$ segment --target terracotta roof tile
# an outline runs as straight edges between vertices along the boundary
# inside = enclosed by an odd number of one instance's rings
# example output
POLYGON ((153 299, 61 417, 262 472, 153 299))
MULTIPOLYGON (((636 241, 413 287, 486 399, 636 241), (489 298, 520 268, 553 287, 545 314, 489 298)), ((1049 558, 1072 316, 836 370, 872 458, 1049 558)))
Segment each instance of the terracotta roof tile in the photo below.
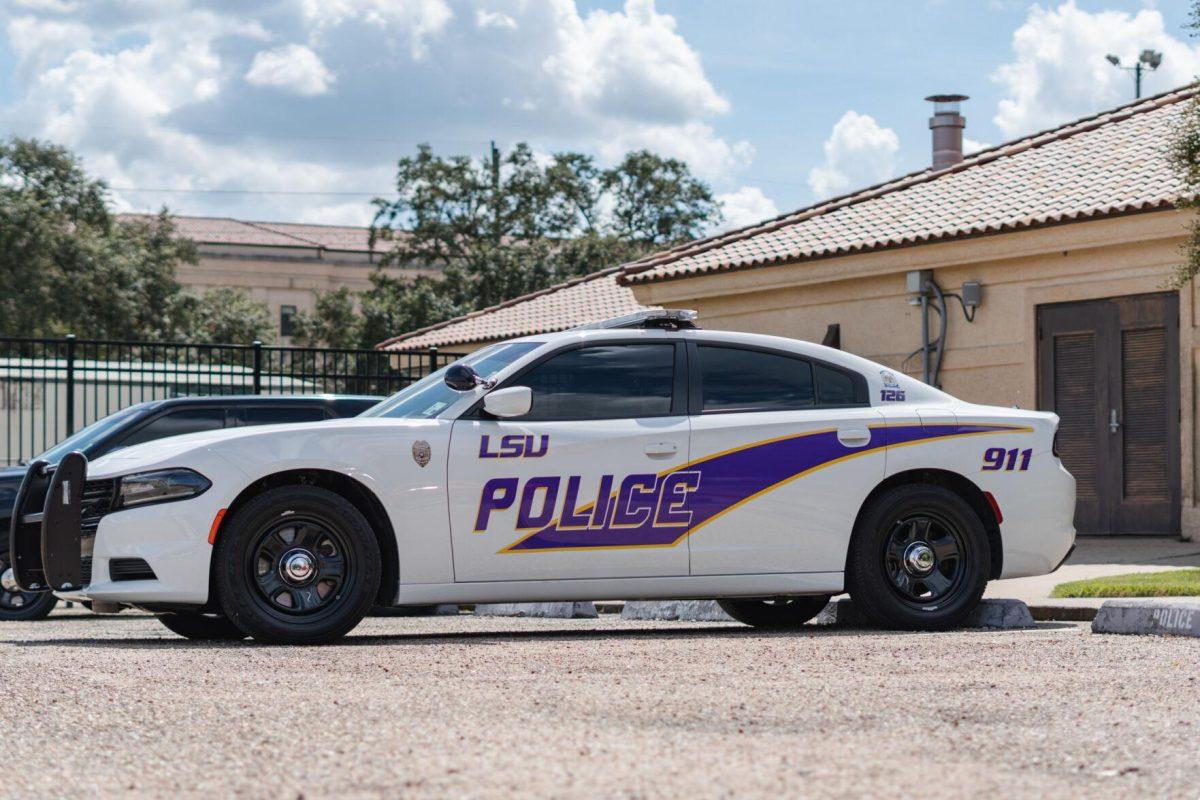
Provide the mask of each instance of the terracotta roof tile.
POLYGON ((615 267, 554 286, 545 290, 513 299, 504 303, 396 337, 380 344, 383 349, 404 349, 442 347, 564 330, 574 326, 640 310, 647 307, 637 304, 631 289, 618 284, 616 280, 621 268, 615 267))
POLYGON ((922 243, 1174 206, 1184 187, 1164 156, 1168 131, 1198 90, 1192 85, 983 151, 952 167, 936 171, 927 169, 761 223, 664 251, 625 265, 622 283, 654 282, 708 273, 758 267, 834 255, 922 243))
MULTIPOLYGON (((200 243, 274 247, 319 248, 332 251, 366 253, 372 252, 369 243, 369 228, 364 227, 252 221, 220 217, 174 216, 173 220, 180 235, 200 243)), ((380 242, 373 252, 386 252, 393 245, 380 242)), ((146 215, 129 214, 120 216, 125 219, 149 219, 146 215)))

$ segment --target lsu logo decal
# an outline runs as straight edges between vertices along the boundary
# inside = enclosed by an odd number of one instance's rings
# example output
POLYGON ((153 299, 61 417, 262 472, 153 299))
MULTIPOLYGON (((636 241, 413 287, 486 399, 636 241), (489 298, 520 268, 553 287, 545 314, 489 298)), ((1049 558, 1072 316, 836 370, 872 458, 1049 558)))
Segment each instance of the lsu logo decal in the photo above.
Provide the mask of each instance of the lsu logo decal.
POLYGON ((493 450, 489 435, 483 435, 480 441, 479 458, 537 458, 545 456, 548 451, 549 435, 539 436, 514 434, 501 436, 493 450))

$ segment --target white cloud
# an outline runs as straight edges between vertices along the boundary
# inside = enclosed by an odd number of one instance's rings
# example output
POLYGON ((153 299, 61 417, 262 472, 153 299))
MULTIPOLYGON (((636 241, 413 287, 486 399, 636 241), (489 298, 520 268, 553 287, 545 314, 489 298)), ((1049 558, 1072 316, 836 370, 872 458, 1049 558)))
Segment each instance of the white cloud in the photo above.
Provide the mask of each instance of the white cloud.
POLYGON ((821 165, 810 170, 808 178, 809 186, 818 198, 827 198, 883 181, 895 174, 900 143, 897 134, 889 128, 879 126, 871 116, 848 110, 834 125, 830 136, 823 145, 824 160, 821 165))
POLYGON ((686 160, 695 172, 731 194, 755 155, 750 144, 720 135, 713 121, 731 108, 705 73, 698 54, 650 0, 629 0, 618 10, 580 12, 573 0, 282 0, 273 5, 217 12, 201 0, 91 0, 65 19, 47 7, 68 5, 62 0, 24 0, 32 9, 10 17, 0 0, 0 17, 16 64, 9 78, 12 100, 0 108, 0 128, 55 140, 80 152, 89 168, 109 182, 122 206, 147 211, 166 201, 175 211, 261 218, 368 221, 370 195, 389 193, 397 157, 430 140, 439 153, 482 154, 493 137, 504 148, 525 139, 542 153, 576 149, 612 162, 631 149, 645 148, 686 160), (278 191, 264 194, 121 192, 122 187, 278 191))
POLYGON ((476 12, 476 27, 483 28, 516 29, 518 26, 517 22, 510 16, 501 12, 490 11, 485 9, 478 9, 476 12))
POLYGON ((1006 135, 1017 136, 1045 128, 1133 100, 1133 76, 1114 67, 1104 59, 1109 53, 1119 56, 1125 65, 1132 66, 1143 47, 1163 52, 1163 64, 1156 72, 1143 74, 1143 95, 1156 93, 1190 82, 1200 70, 1200 45, 1191 45, 1167 32, 1161 12, 1146 8, 1134 14, 1118 11, 1085 12, 1071 0, 1056 7, 1031 6, 1025 23, 1012 34, 1013 60, 1000 66, 991 77, 1003 87, 1006 96, 1000 101, 994 121, 1006 135))
POLYGON ((330 30, 351 22, 360 22, 381 30, 407 37, 410 53, 414 59, 420 60, 427 55, 430 38, 442 32, 454 15, 445 0, 300 0, 302 13, 317 40, 330 30))
POLYGON ((250 68, 245 75, 246 81, 255 86, 275 88, 301 96, 313 96, 327 93, 335 81, 335 76, 321 60, 319 56, 306 46, 289 44, 274 49, 261 51, 255 54, 250 68))
POLYGON ((688 119, 698 112, 705 114, 722 114, 729 110, 729 103, 718 94, 704 74, 697 54, 676 31, 674 18, 656 12, 653 0, 626 0, 623 13, 594 11, 585 18, 580 18, 572 2, 559 2, 558 49, 544 61, 544 68, 556 80, 566 96, 581 108, 608 114, 636 114, 641 117, 658 116, 668 120, 688 119))
POLYGON ((721 206, 724 219, 722 228, 726 230, 739 228, 761 222, 779 215, 777 205, 756 186, 743 186, 735 191, 717 195, 715 199, 721 206))
POLYGON ((993 146, 990 144, 981 142, 971 139, 968 137, 963 137, 963 149, 964 155, 970 155, 993 146))

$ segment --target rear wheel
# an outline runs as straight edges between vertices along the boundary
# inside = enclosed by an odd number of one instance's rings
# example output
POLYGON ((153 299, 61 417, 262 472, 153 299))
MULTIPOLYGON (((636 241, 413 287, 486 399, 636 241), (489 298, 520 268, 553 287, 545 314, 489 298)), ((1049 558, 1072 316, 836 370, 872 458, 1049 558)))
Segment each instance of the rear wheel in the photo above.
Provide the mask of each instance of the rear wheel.
POLYGON ((853 537, 848 566, 848 585, 854 604, 868 620, 882 627, 919 630, 943 630, 960 626, 979 602, 990 574, 990 551, 986 532, 977 514, 960 496, 938 485, 909 485, 895 488, 880 497, 866 510, 853 537))
POLYGON ((214 565, 217 590, 222 609, 235 625, 260 642, 284 644, 320 644, 335 641, 357 626, 373 605, 380 582, 380 555, 377 541, 367 520, 348 500, 333 492, 314 486, 285 486, 266 492, 247 503, 222 530, 216 549, 214 565))
POLYGON ((830 600, 829 596, 800 596, 792 597, 741 599, 727 599, 717 600, 720 607, 731 617, 737 621, 758 628, 777 630, 788 630, 798 628, 818 615, 830 600))
POLYGON ((58 601, 57 597, 50 592, 22 592, 12 572, 5 560, 0 562, 0 621, 34 621, 46 618, 56 606, 58 601))
POLYGON ((171 631, 189 640, 202 641, 235 641, 245 639, 247 634, 223 616, 218 614, 205 614, 197 612, 180 612, 158 614, 158 620, 171 631))

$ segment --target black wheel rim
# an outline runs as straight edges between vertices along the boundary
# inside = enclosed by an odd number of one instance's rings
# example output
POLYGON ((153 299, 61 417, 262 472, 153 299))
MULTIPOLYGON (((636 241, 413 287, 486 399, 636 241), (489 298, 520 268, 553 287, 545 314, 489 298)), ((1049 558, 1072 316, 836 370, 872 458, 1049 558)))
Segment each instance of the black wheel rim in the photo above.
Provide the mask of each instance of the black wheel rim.
POLYGON ((916 513, 897 520, 884 539, 883 566, 892 589, 906 604, 922 608, 945 603, 959 593, 966 584, 971 561, 966 540, 957 527, 938 515, 927 513, 916 513))
POLYGON ((295 515, 276 521, 266 527, 257 539, 247 565, 250 581, 257 591, 259 601, 277 616, 293 619, 318 615, 331 609, 343 595, 343 589, 353 578, 353 566, 344 537, 334 525, 314 517, 295 515))
MULTIPOLYGON (((41 593, 12 591, 0 583, 0 611, 9 612, 20 612, 32 605, 39 599, 41 593)), ((5 575, 8 569, 8 563, 0 560, 0 576, 5 575)))

